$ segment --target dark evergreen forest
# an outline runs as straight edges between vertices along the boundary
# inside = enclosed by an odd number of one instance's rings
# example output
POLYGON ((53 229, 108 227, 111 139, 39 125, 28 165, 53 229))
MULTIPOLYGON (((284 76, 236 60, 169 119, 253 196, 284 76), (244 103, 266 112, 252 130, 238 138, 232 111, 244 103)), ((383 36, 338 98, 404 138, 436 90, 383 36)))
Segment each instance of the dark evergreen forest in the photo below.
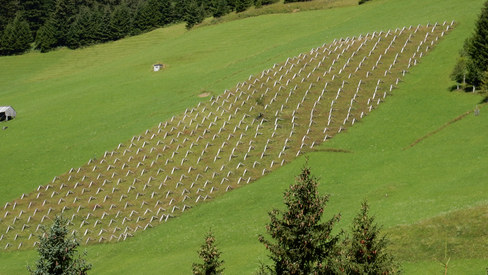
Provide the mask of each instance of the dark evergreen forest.
POLYGON ((7 55, 20 54, 32 48, 46 52, 58 47, 66 46, 72 49, 120 39, 127 36, 135 35, 174 23, 185 22, 188 29, 201 22, 207 17, 220 17, 231 12, 242 12, 254 5, 258 6, 272 4, 279 0, 0 0, 0 55, 7 55))

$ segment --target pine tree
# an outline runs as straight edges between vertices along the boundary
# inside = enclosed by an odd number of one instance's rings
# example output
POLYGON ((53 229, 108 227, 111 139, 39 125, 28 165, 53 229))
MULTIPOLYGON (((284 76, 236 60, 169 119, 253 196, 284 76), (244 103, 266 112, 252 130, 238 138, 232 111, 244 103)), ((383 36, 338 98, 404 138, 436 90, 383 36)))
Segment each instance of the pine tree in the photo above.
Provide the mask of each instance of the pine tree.
POLYGON ((38 49, 42 52, 45 52, 49 51, 55 47, 57 42, 56 37, 55 29, 51 19, 47 20, 44 25, 38 30, 35 41, 36 47, 38 49))
POLYGON ((198 253, 203 262, 204 263, 200 264, 194 263, 192 266, 193 274, 198 275, 208 275, 221 274, 224 269, 222 266, 224 261, 220 259, 221 252, 219 252, 215 245, 215 238, 211 231, 205 236, 205 244, 202 245, 198 253))
POLYGON ((157 27, 162 16, 160 12, 158 2, 155 0, 151 0, 146 2, 145 1, 139 2, 135 15, 134 20, 134 25, 135 31, 132 33, 140 33, 151 29, 157 27))
POLYGON ((128 35, 132 28, 131 19, 131 15, 129 7, 124 3, 115 8, 112 14, 110 22, 110 28, 112 35, 112 40, 116 40, 124 37, 128 35))
POLYGON ((483 8, 478 20, 476 24, 475 32, 472 38, 468 41, 467 52, 469 59, 467 66, 468 74, 468 82, 473 85, 478 86, 481 84, 484 72, 488 70, 488 1, 486 1, 483 8))
POLYGON ((96 28, 98 27, 97 22, 94 22, 95 13, 86 6, 82 6, 79 10, 79 13, 75 17, 74 21, 70 27, 67 37, 66 41, 66 45, 70 48, 74 49, 83 46, 90 45, 96 43, 96 28))
POLYGON ((113 36, 111 32, 110 24, 111 20, 111 12, 109 7, 107 6, 103 6, 97 11, 99 20, 98 28, 97 26, 96 30, 96 34, 97 40, 103 43, 111 40, 113 36))
POLYGON ((161 15, 160 22, 159 20, 159 25, 162 26, 169 24, 176 21, 175 20, 174 9, 170 0, 160 0, 159 3, 160 3, 159 7, 161 15))
POLYGON ((15 0, 0 0, 0 31, 3 31, 10 22, 12 22, 19 10, 19 1, 15 0))
POLYGON ((218 18, 227 14, 230 12, 228 4, 226 0, 214 0, 214 4, 213 17, 218 18))
POLYGON ((249 7, 251 7, 253 3, 252 0, 236 0, 235 5, 235 10, 237 13, 246 11, 249 7))
POLYGON ((51 16, 52 22, 55 32, 56 46, 63 46, 67 45, 67 40, 69 29, 75 19, 76 11, 74 0, 56 0, 55 10, 51 16))
POLYGON ((43 24, 47 15, 47 10, 44 9, 43 4, 41 0, 24 0, 20 2, 22 6, 23 10, 23 15, 24 19, 28 22, 32 32, 33 37, 37 31, 43 24))
POLYGON ((48 231, 44 226, 42 229, 43 233, 40 237, 40 242, 37 249, 40 257, 37 262, 35 271, 28 268, 31 274, 41 275, 42 274, 64 274, 78 274, 85 275, 91 269, 91 265, 86 263, 86 261, 80 256, 76 257, 76 251, 79 244, 74 236, 68 236, 68 230, 67 226, 68 220, 60 216, 56 216, 52 225, 48 231))
POLYGON ((8 24, 3 33, 0 39, 0 53, 3 55, 20 54, 31 48, 30 44, 32 41, 32 35, 28 24, 22 17, 19 12, 12 22, 8 24))
POLYGON ((362 204, 360 213, 354 218, 352 229, 352 239, 347 254, 348 259, 347 274, 393 274, 399 272, 399 267, 392 257, 387 251, 388 239, 380 233, 381 228, 376 225, 374 221, 374 217, 370 217, 368 213, 369 207, 366 201, 362 203, 362 204))
POLYGON ((197 25, 203 21, 204 17, 203 7, 196 2, 198 1, 193 0, 189 0, 185 5, 185 14, 184 18, 187 24, 186 23, 186 28, 189 29, 193 28, 193 26, 197 25))
POLYGON ((266 227, 268 232, 276 243, 266 240, 263 236, 259 236, 259 241, 264 244, 271 253, 270 257, 275 264, 266 267, 274 274, 332 274, 337 271, 337 259, 340 254, 337 244, 339 240, 339 235, 332 235, 333 226, 341 219, 338 214, 321 224, 321 219, 328 200, 328 195, 321 196, 317 189, 318 184, 317 179, 311 176, 310 168, 303 168, 294 185, 290 186, 289 190, 284 193, 284 202, 287 208, 284 212, 274 209, 269 214, 271 221, 266 227))

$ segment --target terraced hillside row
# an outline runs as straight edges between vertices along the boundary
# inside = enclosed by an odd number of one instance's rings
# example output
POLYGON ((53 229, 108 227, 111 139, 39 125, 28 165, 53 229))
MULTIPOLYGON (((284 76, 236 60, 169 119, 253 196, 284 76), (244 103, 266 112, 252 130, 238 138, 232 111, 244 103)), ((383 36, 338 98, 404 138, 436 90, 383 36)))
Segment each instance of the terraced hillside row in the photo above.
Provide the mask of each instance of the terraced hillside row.
POLYGON ((452 28, 454 22, 424 26, 413 26, 382 32, 369 33, 363 36, 335 40, 331 43, 301 54, 257 75, 216 97, 164 122, 114 149, 78 168, 73 168, 34 191, 6 204, 0 211, 0 246, 6 249, 31 248, 36 242, 42 224, 48 224, 55 215, 60 213, 69 218, 73 231, 84 244, 124 240, 136 233, 165 222, 199 203, 256 180, 353 125, 379 105, 392 91, 406 73, 452 28))

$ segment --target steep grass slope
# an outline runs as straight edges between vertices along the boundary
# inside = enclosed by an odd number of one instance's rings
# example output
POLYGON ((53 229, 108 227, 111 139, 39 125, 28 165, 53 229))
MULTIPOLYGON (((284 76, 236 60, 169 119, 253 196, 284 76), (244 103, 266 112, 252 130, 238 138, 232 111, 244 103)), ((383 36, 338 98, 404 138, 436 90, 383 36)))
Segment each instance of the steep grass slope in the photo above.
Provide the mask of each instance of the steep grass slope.
POLYGON ((61 50, 46 54, 34 53, 16 57, 2 57, 0 64, 0 94, 3 105, 13 105, 18 111, 18 118, 10 123, 8 131, 2 131, 1 166, 0 176, 4 183, 0 188, 2 204, 51 180, 54 176, 81 165, 88 159, 102 155, 107 148, 115 148, 117 144, 200 101, 197 95, 208 90, 217 94, 241 81, 251 74, 269 68, 272 64, 336 38, 360 34, 375 30, 383 30, 407 25, 456 19, 463 16, 472 21, 478 9, 473 5, 463 5, 452 2, 434 1, 427 5, 409 1, 403 3, 379 1, 371 5, 359 7, 281 15, 272 15, 236 21, 221 25, 202 28, 189 32, 181 25, 155 31, 144 35, 90 48, 73 51, 61 50), (162 74, 150 73, 151 65, 159 61, 163 62, 169 66, 162 74))
POLYGON ((403 77, 449 33, 455 22, 445 22, 428 26, 410 26, 384 32, 374 32, 358 37, 340 39, 287 60, 246 80, 211 101, 190 109, 133 138, 125 144, 120 143, 116 150, 105 152, 102 158, 92 159, 84 166, 71 169, 48 184, 39 186, 37 190, 6 204, 0 212, 0 233, 0 246, 13 249, 32 248, 40 226, 61 213, 69 218, 82 243, 120 241, 178 215, 199 203, 254 181, 313 149, 361 120, 390 95, 403 77))
MULTIPOLYGON (((485 172, 487 147, 483 140, 486 135, 487 116, 483 108, 480 117, 469 116, 407 150, 402 150, 416 140, 472 108, 481 98, 474 96, 447 92, 450 83, 447 76, 454 63, 456 53, 471 28, 481 2, 433 1, 418 3, 411 1, 386 1, 373 4, 364 9, 354 8, 337 11, 322 11, 307 13, 307 17, 320 18, 322 24, 332 27, 338 22, 343 23, 325 36, 326 27, 322 27, 322 31, 293 43, 289 46, 275 47, 276 54, 282 50, 287 53, 283 57, 294 55, 309 42, 316 46, 332 37, 340 37, 381 28, 454 19, 460 23, 456 30, 415 68, 385 104, 356 127, 350 128, 347 134, 336 137, 323 148, 337 148, 349 150, 351 154, 324 152, 311 153, 312 168, 322 179, 322 191, 332 194, 330 213, 342 212, 345 228, 359 206, 359 201, 365 197, 369 199, 380 222, 388 228, 402 224, 409 224, 447 212, 486 202, 486 185, 485 172)), ((229 274, 250 273, 256 268, 258 259, 265 260, 265 251, 256 240, 257 233, 264 233, 264 224, 267 220, 266 213, 270 208, 280 206, 281 193, 292 180, 303 162, 294 162, 253 184, 231 192, 219 200, 199 206, 163 227, 155 228, 129 241, 114 245, 96 245, 88 248, 90 261, 95 264, 95 273, 189 273, 192 260, 196 260, 196 250, 205 231, 212 226, 223 250, 229 274)), ((1 272, 7 274, 22 273, 27 262, 33 263, 34 251, 1 253, 1 272)), ((452 254, 453 273, 480 274, 485 269, 486 258, 465 258, 458 254, 452 254)), ((413 258, 403 257, 406 273, 416 274, 438 272, 439 265, 436 258, 407 262, 413 258)), ((13 183, 3 185, 12 192, 4 201, 30 190, 35 184, 15 187, 13 183)), ((231 24, 254 24, 274 21, 284 17, 274 15, 265 18, 255 18, 231 24)), ((257 65, 228 82, 234 83, 264 68, 257 65)), ((85 161, 79 160, 59 169, 60 173, 85 161)), ((107 148, 113 148, 122 138, 100 149, 98 155, 107 148)), ((230 27, 226 25, 212 27, 214 32, 230 27)), ((287 15, 285 24, 300 14, 287 15)), ((20 123, 20 119, 11 125, 15 129, 20 123)), ((308 29, 303 23, 302 35, 308 29)), ((46 183, 55 173, 45 177, 46 183)), ((138 129, 140 132, 154 123, 138 129)), ((428 236, 436 240, 440 236, 428 236)), ((6 77, 2 77, 2 88, 6 77)))

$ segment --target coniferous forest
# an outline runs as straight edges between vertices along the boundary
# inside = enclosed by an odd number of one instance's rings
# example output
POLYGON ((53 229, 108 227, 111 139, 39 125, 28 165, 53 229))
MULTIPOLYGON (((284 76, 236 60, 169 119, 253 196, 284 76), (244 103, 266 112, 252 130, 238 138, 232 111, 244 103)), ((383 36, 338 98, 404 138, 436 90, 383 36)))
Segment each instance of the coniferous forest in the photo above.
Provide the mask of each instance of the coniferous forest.
POLYGON ((254 5, 258 6, 271 4, 279 1, 277 0, 125 0, 0 0, 0 55, 7 55, 20 54, 32 48, 46 52, 58 47, 66 46, 72 49, 120 39, 127 36, 135 35, 174 23, 186 22, 186 28, 191 28, 195 25, 200 23, 207 17, 220 17, 231 12, 242 12, 254 5))

